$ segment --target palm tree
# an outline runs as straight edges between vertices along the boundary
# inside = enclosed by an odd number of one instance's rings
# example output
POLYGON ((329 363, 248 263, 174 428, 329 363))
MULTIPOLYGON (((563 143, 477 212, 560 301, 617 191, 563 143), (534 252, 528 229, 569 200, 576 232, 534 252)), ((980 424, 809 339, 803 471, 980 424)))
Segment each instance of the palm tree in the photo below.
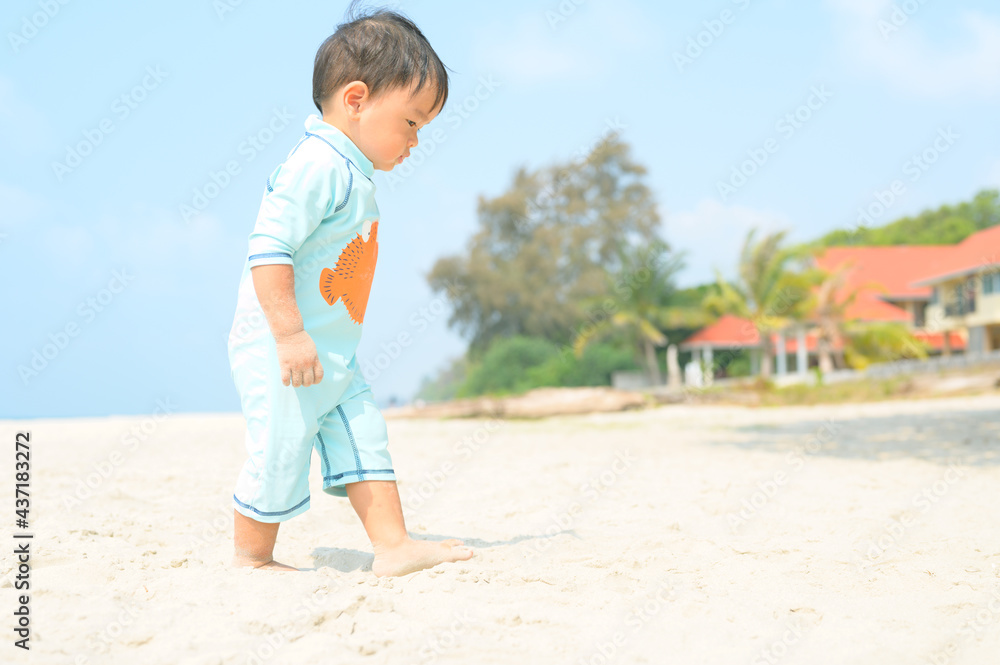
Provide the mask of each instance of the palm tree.
POLYGON ((871 321, 851 321, 845 326, 846 345, 845 356, 847 364, 854 369, 863 369, 873 363, 894 361, 904 358, 914 358, 925 359, 927 355, 927 345, 916 339, 903 323, 895 322, 871 321))
MULTIPOLYGON (((843 300, 838 301, 837 296, 844 287, 848 267, 846 263, 832 272, 824 273, 820 283, 813 296, 812 312, 819 329, 817 344, 820 371, 824 374, 831 372, 835 366, 834 353, 833 348, 837 341, 845 339, 846 310, 855 301, 859 289, 852 289, 843 300)), ((839 358, 843 361, 842 351, 839 358)))
POLYGON ((739 281, 735 284, 729 283, 717 272, 716 292, 708 295, 703 302, 704 308, 716 315, 729 314, 748 319, 753 322, 762 339, 765 354, 760 373, 765 379, 770 376, 774 350, 770 342, 772 333, 782 330, 792 323, 803 319, 807 311, 804 306, 817 279, 815 271, 806 268, 793 272, 790 268, 793 263, 805 257, 804 250, 782 248, 787 231, 774 232, 755 242, 757 229, 751 229, 746 236, 741 251, 738 269, 739 281))
POLYGON ((593 320, 580 328, 574 338, 573 347, 576 356, 580 357, 587 345, 614 332, 623 332, 637 349, 637 357, 645 365, 653 383, 657 385, 663 383, 655 348, 666 345, 668 340, 662 330, 684 326, 699 326, 705 323, 704 312, 670 305, 675 291, 673 282, 675 274, 684 266, 682 255, 669 255, 669 246, 660 240, 644 246, 619 249, 622 268, 608 286, 612 297, 586 299, 583 304, 593 320))
POLYGON ((843 294, 850 265, 845 263, 832 272, 818 271, 820 281, 807 306, 819 328, 818 348, 820 372, 825 373, 832 371, 836 366, 862 369, 871 363, 907 357, 925 358, 927 354, 925 345, 915 339, 905 325, 895 322, 861 321, 847 319, 847 311, 862 290, 878 289, 879 285, 873 282, 856 287, 843 294), (834 354, 833 347, 838 340, 843 343, 843 351, 834 354))

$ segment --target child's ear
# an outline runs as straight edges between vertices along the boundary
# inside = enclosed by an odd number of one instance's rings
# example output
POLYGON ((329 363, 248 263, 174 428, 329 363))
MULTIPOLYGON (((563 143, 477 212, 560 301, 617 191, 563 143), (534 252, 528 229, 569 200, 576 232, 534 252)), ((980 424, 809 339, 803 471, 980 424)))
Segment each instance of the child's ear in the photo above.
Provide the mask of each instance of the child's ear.
POLYGON ((342 97, 348 117, 352 120, 356 120, 363 106, 369 99, 369 91, 367 85, 361 81, 355 81, 348 84, 343 88, 342 97))

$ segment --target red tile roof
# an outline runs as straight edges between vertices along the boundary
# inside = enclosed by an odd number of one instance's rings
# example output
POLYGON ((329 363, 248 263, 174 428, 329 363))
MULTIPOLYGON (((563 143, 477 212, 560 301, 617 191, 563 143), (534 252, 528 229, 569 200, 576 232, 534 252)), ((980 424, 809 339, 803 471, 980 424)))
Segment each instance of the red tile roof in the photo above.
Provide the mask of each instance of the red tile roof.
POLYGON ((949 252, 944 261, 930 266, 926 266, 921 275, 914 280, 913 285, 923 287, 952 278, 975 273, 985 268, 1000 264, 1000 224, 980 231, 969 236, 959 244, 949 247, 949 252))
MULTIPOLYGON (((807 352, 814 353, 818 351, 818 340, 819 334, 817 329, 807 331, 805 344, 807 352)), ((786 353, 793 354, 797 353, 798 347, 798 339, 796 334, 786 334, 785 344, 786 346, 786 353)), ((843 348, 843 344, 841 340, 837 338, 832 345, 834 350, 839 350, 843 348)), ((777 346, 777 334, 772 337, 777 346)))
POLYGON ((844 286, 837 294, 838 301, 842 301, 851 293, 857 290, 857 296, 846 312, 847 318, 874 321, 895 321, 912 322, 912 316, 905 310, 885 300, 930 300, 931 288, 913 286, 913 282, 945 263, 956 246, 927 246, 841 247, 828 248, 815 258, 818 268, 831 272, 845 265, 849 266, 844 286))
MULTIPOLYGON (((761 337, 751 321, 731 315, 725 315, 716 322, 700 330, 683 342, 680 347, 687 349, 694 347, 710 346, 714 348, 736 348, 758 346, 761 337)), ((939 351, 943 349, 943 333, 915 330, 911 332, 916 339, 926 342, 932 350, 939 351)), ((814 329, 806 333, 806 352, 815 353, 818 348, 818 331, 814 329)), ((950 336, 951 348, 956 351, 965 349, 966 341, 958 331, 951 331, 950 336)), ((793 354, 798 351, 798 339, 796 333, 787 333, 785 339, 786 353, 793 354)), ((833 349, 838 350, 843 348, 842 340, 834 340, 833 349)), ((772 342, 777 346, 778 336, 776 332, 772 336, 772 342)))
MULTIPOLYGON (((911 332, 915 338, 928 344, 932 350, 940 352, 943 348, 943 332, 931 332, 916 330, 911 332)), ((805 345, 808 353, 816 353, 818 349, 818 331, 814 329, 807 332, 805 345)), ((964 350, 966 345, 965 340, 959 332, 953 330, 950 334, 951 350, 964 350)), ((798 347, 798 340, 796 335, 786 335, 786 354, 796 354, 798 347)), ((834 350, 840 350, 844 347, 842 341, 837 339, 832 345, 834 350)), ((773 339, 776 347, 778 337, 774 334, 773 339)))
MULTIPOLYGON (((915 338, 925 342, 934 350, 941 351, 944 345, 944 332, 930 332, 917 330, 912 332, 915 338)), ((950 345, 952 350, 964 350, 966 347, 966 339, 957 331, 950 331, 949 336, 950 345)))
POLYGON ((682 348, 710 346, 715 347, 728 347, 732 348, 756 346, 760 344, 760 336, 754 324, 749 320, 727 314, 712 324, 703 328, 695 333, 681 344, 682 348))

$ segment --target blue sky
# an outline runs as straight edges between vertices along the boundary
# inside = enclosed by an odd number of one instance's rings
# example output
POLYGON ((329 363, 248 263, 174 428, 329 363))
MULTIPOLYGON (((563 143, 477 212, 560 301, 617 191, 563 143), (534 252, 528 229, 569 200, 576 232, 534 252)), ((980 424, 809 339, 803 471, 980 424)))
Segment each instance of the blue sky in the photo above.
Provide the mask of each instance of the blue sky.
MULTIPOLYGON (((390 176, 377 174, 380 253, 358 361, 379 364, 371 385, 379 402, 410 398, 422 378, 465 350, 465 341, 447 328, 448 311, 427 288, 425 276, 437 258, 461 251, 475 228, 477 197, 501 194, 516 169, 573 159, 616 126, 644 166, 664 220, 663 237, 689 259, 680 284, 706 282, 717 268, 729 273, 744 234, 752 226, 789 229, 801 241, 857 222, 858 210, 899 179, 906 188, 877 222, 964 199, 1000 180, 1000 9, 987 0, 946 3, 877 0, 660 2, 582 0, 469 3, 413 1, 397 5, 415 19, 454 74, 447 111, 421 132, 423 152, 390 176), (754 173, 733 187, 734 167, 754 173), (913 158, 927 151, 928 162, 914 171, 913 158), (407 346, 392 347, 402 332, 409 335, 407 346)), ((0 60, 0 276, 6 315, 0 335, 0 417, 97 416, 153 412, 164 401, 178 411, 239 411, 225 351, 240 272, 265 179, 300 136, 311 102, 312 61, 317 47, 341 19, 346 3, 231 0, 163 3, 23 1, 7 2, 0 60)))

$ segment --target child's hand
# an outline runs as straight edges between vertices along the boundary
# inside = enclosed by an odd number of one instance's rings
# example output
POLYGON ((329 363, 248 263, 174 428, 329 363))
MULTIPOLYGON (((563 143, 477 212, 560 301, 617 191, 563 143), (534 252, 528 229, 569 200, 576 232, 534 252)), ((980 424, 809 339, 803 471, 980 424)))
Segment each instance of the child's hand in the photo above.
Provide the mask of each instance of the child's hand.
POLYGON ((323 377, 323 367, 319 361, 317 351, 313 340, 305 330, 302 330, 276 339, 277 353, 282 377, 282 381, 285 386, 308 386, 320 383, 323 377))

